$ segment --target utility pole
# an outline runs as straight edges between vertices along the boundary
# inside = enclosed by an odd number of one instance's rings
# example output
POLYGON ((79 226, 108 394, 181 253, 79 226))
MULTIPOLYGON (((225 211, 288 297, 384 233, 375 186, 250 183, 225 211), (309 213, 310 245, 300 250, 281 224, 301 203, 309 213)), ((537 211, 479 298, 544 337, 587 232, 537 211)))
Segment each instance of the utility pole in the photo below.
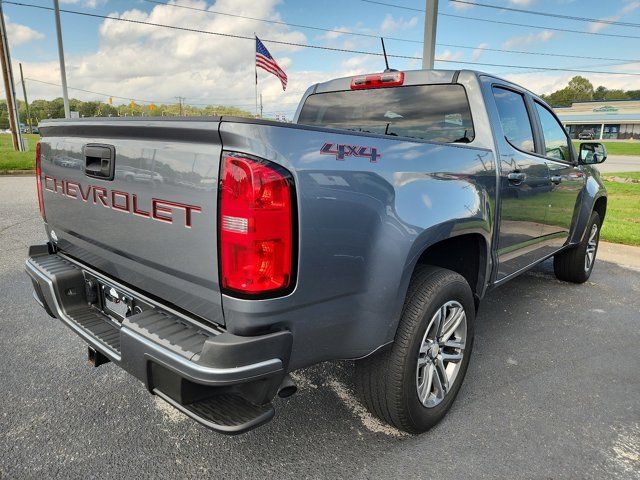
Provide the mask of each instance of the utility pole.
POLYGON ((33 134, 31 120, 29 109, 29 106, 26 89, 26 86, 23 74, 22 64, 19 62, 19 67, 22 86, 26 112, 26 121, 30 134, 33 134))
POLYGON ((177 96, 179 97, 174 97, 178 99, 179 107, 179 114, 180 116, 184 116, 183 101, 186 100, 186 97, 185 97, 177 96))
POLYGON ((20 128, 18 109, 15 94, 15 87, 13 77, 8 41, 2 6, 2 2, 0 0, 0 64, 2 71, 6 96, 9 121, 11 131, 14 150, 19 151, 24 151, 25 149, 20 128))
POLYGON ((423 50, 422 69, 434 69, 436 35, 437 29, 438 0, 426 0, 425 18, 424 33, 423 50))
POLYGON ((63 98, 65 118, 70 118, 70 112, 68 95, 65 64, 63 47, 61 27, 59 7, 59 3, 58 0, 53 0, 54 6, 55 21, 56 25, 58 48, 60 68, 61 80, 63 92, 63 98))

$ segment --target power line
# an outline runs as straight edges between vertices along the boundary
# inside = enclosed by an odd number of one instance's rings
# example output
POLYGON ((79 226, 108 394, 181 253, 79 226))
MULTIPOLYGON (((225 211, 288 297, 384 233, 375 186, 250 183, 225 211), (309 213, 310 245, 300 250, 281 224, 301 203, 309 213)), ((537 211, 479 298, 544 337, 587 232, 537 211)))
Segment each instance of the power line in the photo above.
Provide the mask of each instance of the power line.
MULTIPOLYGON (((603 36, 617 38, 640 39, 640 36, 596 32, 592 32, 560 28, 519 23, 473 17, 446 13, 439 13, 438 15, 454 18, 498 24, 523 27, 562 32, 565 33, 572 33, 596 36, 603 36)), ((361 0, 365 2, 370 0, 361 0)))
POLYGON ((515 68, 538 71, 553 71, 583 73, 606 74, 614 74, 634 76, 640 76, 640 73, 626 72, 597 71, 595 70, 586 70, 563 68, 546 67, 526 66, 488 63, 457 60, 442 60, 436 59, 436 61, 442 62, 466 64, 497 67, 515 68))
MULTIPOLYGON (((255 37, 243 35, 208 31, 152 22, 147 22, 143 21, 77 11, 60 9, 61 12, 83 16, 127 22, 128 23, 167 28, 174 30, 205 34, 217 36, 255 41, 255 37)), ((516 68, 553 71, 562 71, 582 73, 608 74, 619 75, 640 76, 640 73, 603 71, 583 70, 564 68, 542 67, 537 67, 516 65, 441 59, 435 59, 440 62, 507 68, 516 68)), ((382 53, 322 46, 309 44, 305 44, 275 40, 263 39, 264 42, 330 51, 374 56, 381 57, 382 53)), ((2 3, 47 10, 52 10, 54 8, 37 5, 8 1, 2 3)), ((392 54, 388 54, 388 57, 413 60, 419 60, 422 58, 413 56, 392 54)), ((373 1, 371 0, 361 0, 364 1, 373 1)))
MULTIPOLYGON (((143 103, 147 103, 159 105, 168 104, 173 105, 177 103, 158 100, 148 100, 121 96, 74 87, 68 87, 68 89, 102 96, 121 99, 143 103)), ((182 105, 187 106, 201 106, 222 107, 238 107, 244 104, 237 104, 231 101, 232 105, 225 105, 213 102, 211 103, 192 103, 190 102, 182 105)), ((33 79, 34 78, 24 77, 24 80, 58 87, 62 86, 59 84, 33 79)), ((295 112, 298 108, 290 109, 286 109, 265 111, 265 113, 290 113, 295 112)), ((175 97, 180 99, 185 100, 185 97, 175 97)), ((253 106, 253 104, 247 104, 247 106, 253 106)))
MULTIPOLYGON (((291 104, 296 104, 300 101, 296 99, 284 99, 278 98, 278 104, 284 105, 291 104)), ((251 103, 237 103, 234 101, 232 106, 239 107, 255 107, 255 102, 251 103)), ((190 105, 196 106, 221 105, 214 102, 205 103, 191 102, 186 102, 190 105)), ((192 99, 197 100, 204 101, 201 98, 187 97, 186 100, 192 99)), ((270 96, 264 95, 264 98, 270 98, 274 99, 278 97, 272 95, 270 96)), ((296 92, 290 92, 291 94, 296 95, 296 92)), ((243 100, 249 97, 242 97, 243 100)), ((302 96, 303 91, 299 96, 302 96)))
POLYGON ((502 49, 479 46, 470 46, 451 44, 437 43, 438 46, 453 48, 455 48, 488 51, 504 53, 523 54, 528 55, 547 56, 567 58, 575 58, 593 60, 618 61, 630 63, 640 62, 638 59, 628 59, 604 57, 584 56, 569 54, 562 54, 542 52, 537 52, 517 50, 502 49))
POLYGON ((402 5, 388 3, 374 0, 360 0, 366 3, 376 4, 384 6, 388 6, 401 9, 418 12, 425 13, 424 9, 415 8, 402 5))
MULTIPOLYGON (((146 2, 153 4, 185 9, 195 11, 218 15, 233 17, 292 27, 308 29, 360 37, 380 39, 380 35, 363 33, 332 29, 292 23, 282 21, 259 18, 225 12, 216 11, 184 5, 167 3, 157 0, 143 0, 146 2)), ((555 54, 539 52, 521 51, 505 49, 499 49, 483 48, 483 50, 507 53, 535 55, 564 57, 567 58, 578 58, 619 61, 638 62, 640 60, 584 56, 555 54)), ((384 36, 385 40, 392 40, 410 43, 421 44, 423 41, 404 38, 392 37, 384 36)), ((451 47, 465 49, 477 49, 478 47, 437 43, 438 46, 451 47)), ((449 0, 453 2, 459 0, 449 0)), ((477 6, 483 4, 473 4, 477 6)))
MULTIPOLYGON (((286 26, 327 32, 362 37, 379 39, 380 35, 339 30, 292 23, 282 21, 259 18, 236 14, 211 10, 183 5, 167 3, 156 0, 143 0, 149 3, 207 13, 245 19, 286 26)), ((640 60, 583 56, 564 54, 555 54, 540 52, 520 51, 516 50, 483 48, 483 50, 507 53, 562 57, 569 58, 577 58, 633 62, 638 62, 640 60)), ((392 40, 410 43, 421 44, 423 41, 403 38, 383 36, 385 40, 392 40)), ((438 46, 466 49, 477 49, 478 47, 437 43, 438 46)), ((452 1, 459 1, 462 3, 471 3, 460 0, 449 0, 452 1)), ((472 3, 475 5, 485 6, 482 4, 478 4, 472 3)))
MULTIPOLYGON (((131 97, 127 97, 109 94, 94 91, 80 88, 72 87, 67 87, 69 89, 102 96, 126 100, 130 101, 134 101, 142 103, 167 104, 175 104, 175 102, 162 101, 156 100, 152 100, 140 99, 131 97)), ((56 83, 39 80, 27 77, 25 77, 25 80, 42 84, 59 87, 62 85, 56 83)))
MULTIPOLYGON (((606 67, 626 65, 626 63, 606 63, 608 64, 590 65, 583 65, 577 68, 593 68, 606 67)), ((545 72, 544 67, 525 67, 525 71, 529 73, 540 72, 545 72)), ((516 71, 510 70, 512 71, 506 71, 495 74, 502 75, 506 75, 512 73, 524 73, 524 71, 516 71)))
MULTIPOLYGON (((89 17, 119 21, 135 24, 152 26, 211 35, 229 38, 242 39, 255 41, 255 37, 251 36, 210 31, 172 25, 131 19, 71 10, 65 9, 60 9, 60 12, 89 17)), ((367 55, 383 56, 382 53, 355 50, 301 43, 267 39, 260 39, 264 42, 283 45, 317 49, 329 51, 352 53, 367 55)), ((9 4, 19 6, 39 9, 53 11, 52 7, 9 1, 3 1, 4 4, 9 4)), ((416 60, 417 57, 402 55, 393 55, 389 54, 388 57, 416 60)))
MULTIPOLYGON (((96 95, 143 103, 155 104, 160 105, 164 104, 177 105, 176 101, 142 99, 116 95, 85 89, 74 87, 67 87, 71 90, 73 90, 96 95)), ((240 104, 230 101, 231 105, 224 105, 221 103, 216 102, 204 103, 199 103, 189 102, 184 105, 192 106, 209 106, 213 107, 220 106, 231 106, 235 107, 248 106, 252 106, 255 104, 240 104)), ((23 78, 28 81, 57 87, 61 87, 61 85, 56 83, 39 80, 27 77, 23 78)), ((286 101, 287 100, 279 102, 285 104, 294 102, 294 100, 286 101)), ((175 97, 184 100, 189 99, 184 97, 175 97)), ((271 98, 274 96, 264 96, 271 98)))
POLYGON ((467 0, 449 0, 450 2, 485 8, 522 13, 541 16, 557 18, 569 20, 598 23, 621 26, 634 27, 640 27, 640 24, 629 22, 622 22, 614 20, 592 18, 567 15, 524 9, 479 3, 467 0))
MULTIPOLYGON (((592 32, 560 28, 545 26, 526 24, 482 18, 439 12, 438 15, 448 17, 476 21, 498 24, 531 28, 569 33, 573 33, 586 35, 633 39, 640 39, 640 36, 596 32, 592 32)), ((367 3, 380 5, 424 13, 424 10, 375 0, 359 0, 366 3, 367 3)))
MULTIPOLYGON (((168 3, 156 0, 143 0, 146 2, 153 4, 185 9, 195 11, 211 14, 251 20, 255 21, 286 26, 313 30, 339 34, 363 37, 379 39, 381 35, 332 29, 323 27, 319 27, 293 23, 276 20, 253 17, 214 10, 211 10, 184 5, 168 3)), ((410 39, 394 37, 384 37, 386 39, 404 42, 421 44, 423 41, 410 39)))

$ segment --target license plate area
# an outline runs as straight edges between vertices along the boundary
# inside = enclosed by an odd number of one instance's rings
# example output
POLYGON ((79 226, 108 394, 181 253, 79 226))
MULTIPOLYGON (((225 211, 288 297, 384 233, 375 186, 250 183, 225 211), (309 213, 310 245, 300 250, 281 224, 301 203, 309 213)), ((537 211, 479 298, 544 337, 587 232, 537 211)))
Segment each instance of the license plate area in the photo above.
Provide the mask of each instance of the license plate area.
POLYGON ((111 283, 88 272, 84 272, 85 282, 85 294, 87 303, 93 306, 109 317, 113 322, 119 325, 124 319, 133 315, 141 313, 146 310, 155 308, 146 302, 141 300, 124 289, 111 283))
POLYGON ((133 312, 133 298, 111 286, 103 284, 100 284, 100 290, 104 314, 105 313, 120 322, 121 322, 133 312))

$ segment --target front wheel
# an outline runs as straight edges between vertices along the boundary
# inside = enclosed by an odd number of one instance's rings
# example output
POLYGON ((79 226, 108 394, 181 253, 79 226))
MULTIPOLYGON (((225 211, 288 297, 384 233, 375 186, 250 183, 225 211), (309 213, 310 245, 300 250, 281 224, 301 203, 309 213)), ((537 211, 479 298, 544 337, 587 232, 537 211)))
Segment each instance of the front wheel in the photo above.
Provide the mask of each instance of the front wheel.
POLYGON ((473 296, 469 285, 463 277, 453 271, 431 266, 424 266, 417 269, 411 282, 394 342, 390 349, 360 361, 356 365, 356 385, 361 398, 370 411, 382 420, 410 433, 423 433, 441 420, 450 408, 462 383, 468 364, 473 342, 473 327, 475 312, 473 296))
POLYGON ((576 283, 583 283, 588 280, 592 272, 595 262, 599 241, 600 232, 602 220, 597 212, 592 212, 584 237, 580 243, 575 247, 559 253, 554 256, 554 270, 556 277, 560 280, 576 283))

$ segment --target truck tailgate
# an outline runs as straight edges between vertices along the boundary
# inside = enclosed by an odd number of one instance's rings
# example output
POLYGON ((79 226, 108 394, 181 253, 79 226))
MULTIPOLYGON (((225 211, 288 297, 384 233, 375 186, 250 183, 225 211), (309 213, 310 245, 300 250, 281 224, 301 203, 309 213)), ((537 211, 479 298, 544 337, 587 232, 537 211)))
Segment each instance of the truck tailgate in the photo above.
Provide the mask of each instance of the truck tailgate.
POLYGON ((65 121, 45 122, 41 129, 41 174, 46 222, 51 237, 64 252, 119 280, 212 322, 224 324, 218 280, 216 219, 217 215, 217 188, 221 147, 218 129, 220 119, 174 120, 145 118, 65 121))

